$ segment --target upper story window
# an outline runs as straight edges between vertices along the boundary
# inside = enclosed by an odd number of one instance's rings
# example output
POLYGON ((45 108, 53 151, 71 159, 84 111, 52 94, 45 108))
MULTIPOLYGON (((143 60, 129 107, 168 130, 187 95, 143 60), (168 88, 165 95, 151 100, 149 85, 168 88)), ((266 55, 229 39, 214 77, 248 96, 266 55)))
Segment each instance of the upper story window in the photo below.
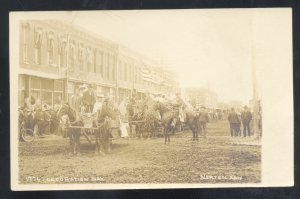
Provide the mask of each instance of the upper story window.
POLYGON ((93 51, 93 73, 96 73, 97 71, 97 51, 96 47, 93 51))
POLYGON ((34 60, 36 64, 41 64, 41 56, 42 34, 42 29, 40 28, 36 28, 34 34, 34 58, 35 58, 34 60))
POLYGON ((91 68, 92 62, 92 52, 90 47, 89 46, 86 50, 86 65, 87 63, 86 67, 86 71, 88 72, 92 72, 91 68))
POLYGON ((129 68, 129 76, 128 74, 129 78, 129 81, 132 81, 132 65, 130 63, 129 68))
POLYGON ((24 63, 29 63, 28 55, 29 47, 29 35, 30 27, 28 23, 27 23, 23 25, 23 59, 24 63))
POLYGON ((70 42, 69 56, 70 60, 69 65, 70 71, 74 71, 75 65, 75 58, 76 60, 75 53, 75 45, 76 45, 74 41, 70 42))
POLYGON ((54 65, 54 36, 53 32, 50 32, 48 35, 47 55, 48 63, 50 65, 54 65))
POLYGON ((62 67, 66 67, 66 47, 67 43, 66 39, 62 37, 60 42, 59 51, 59 65, 62 67))
POLYGON ((116 61, 115 56, 112 56, 112 80, 115 80, 116 78, 116 61))
POLYGON ((83 55, 83 47, 84 46, 80 45, 78 51, 78 58, 79 70, 82 71, 83 69, 83 58, 84 60, 83 55))
POLYGON ((141 68, 139 68, 138 71, 138 79, 140 84, 142 84, 141 70, 141 68))
POLYGON ((99 54, 99 71, 102 77, 103 77, 103 54, 102 50, 99 54))
POLYGON ((124 80, 127 81, 128 80, 127 71, 128 73, 127 69, 127 65, 128 64, 124 63, 124 80))
POLYGON ((118 63, 118 77, 116 77, 120 80, 122 80, 122 74, 123 76, 122 71, 122 63, 120 60, 118 63))
POLYGON ((107 79, 110 79, 110 69, 111 71, 110 64, 110 55, 108 52, 107 57, 107 71, 106 69, 107 73, 107 79))
POLYGON ((132 81, 137 82, 137 76, 136 67, 134 64, 133 67, 132 75, 133 75, 132 81))

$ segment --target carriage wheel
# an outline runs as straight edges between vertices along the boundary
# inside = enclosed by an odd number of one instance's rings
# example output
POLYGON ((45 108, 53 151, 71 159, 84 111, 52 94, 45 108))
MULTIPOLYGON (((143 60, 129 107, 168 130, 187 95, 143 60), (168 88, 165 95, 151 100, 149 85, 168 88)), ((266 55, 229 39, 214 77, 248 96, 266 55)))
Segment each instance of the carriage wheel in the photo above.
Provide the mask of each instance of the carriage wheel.
POLYGON ((21 139, 26 142, 31 142, 35 139, 34 132, 33 130, 26 128, 24 129, 22 129, 21 132, 21 139))

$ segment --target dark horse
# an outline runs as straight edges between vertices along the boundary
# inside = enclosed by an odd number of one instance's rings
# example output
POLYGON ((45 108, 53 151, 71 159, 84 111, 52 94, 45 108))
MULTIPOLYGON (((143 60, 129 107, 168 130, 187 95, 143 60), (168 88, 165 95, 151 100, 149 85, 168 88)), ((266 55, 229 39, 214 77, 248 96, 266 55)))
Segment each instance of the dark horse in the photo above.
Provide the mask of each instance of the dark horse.
POLYGON ((112 127, 111 120, 116 118, 115 110, 114 109, 111 103, 107 101, 104 101, 102 108, 98 113, 97 117, 97 121, 95 121, 96 125, 98 129, 95 132, 96 149, 96 153, 102 152, 105 153, 110 153, 111 149, 112 129, 112 127))
POLYGON ((111 136, 111 118, 107 117, 106 117, 102 123, 98 123, 98 128, 99 129, 95 130, 95 137, 96 149, 96 153, 100 153, 100 152, 104 154, 106 153, 110 153, 111 149, 111 140, 110 142, 111 136))
POLYGON ((192 132, 193 134, 193 141, 198 141, 198 115, 193 110, 189 109, 186 108, 184 111, 186 115, 186 123, 192 132))
POLYGON ((168 103, 164 103, 159 101, 157 101, 155 106, 157 111, 159 111, 161 118, 161 123, 163 127, 163 129, 165 140, 165 144, 169 143, 170 141, 170 136, 171 132, 173 135, 176 129, 176 124, 178 120, 179 116, 179 109, 175 108, 175 107, 168 103))
POLYGON ((79 120, 76 120, 76 113, 68 104, 64 104, 61 108, 58 113, 58 117, 60 120, 63 137, 68 137, 70 141, 70 153, 75 154, 77 154, 79 152, 80 148, 80 141, 81 127, 85 126, 84 125, 83 121, 79 120))

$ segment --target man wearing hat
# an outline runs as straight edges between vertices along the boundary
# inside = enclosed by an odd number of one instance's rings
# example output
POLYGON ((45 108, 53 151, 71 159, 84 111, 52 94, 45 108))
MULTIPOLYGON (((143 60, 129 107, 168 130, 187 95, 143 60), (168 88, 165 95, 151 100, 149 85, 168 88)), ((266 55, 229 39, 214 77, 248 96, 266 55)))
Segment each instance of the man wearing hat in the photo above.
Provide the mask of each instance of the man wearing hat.
POLYGON ((92 85, 89 85, 88 88, 88 90, 83 93, 83 96, 82 101, 84 105, 85 106, 88 113, 91 113, 93 110, 94 105, 96 100, 95 97, 92 85))
POLYGON ((80 107, 82 103, 82 96, 80 94, 80 90, 84 89, 82 88, 84 87, 80 87, 75 89, 75 93, 71 96, 71 107, 78 112, 80 111, 80 107))
POLYGON ((251 134, 250 127, 250 123, 252 119, 252 115, 247 106, 244 106, 244 109, 241 114, 241 118, 243 126, 243 133, 244 137, 252 135, 251 134))
POLYGON ((231 111, 229 112, 228 119, 230 125, 230 129, 231 137, 233 137, 237 135, 238 135, 238 126, 240 122, 240 121, 239 117, 234 108, 231 108, 231 111))
POLYGON ((205 138, 206 136, 206 124, 209 120, 209 117, 205 106, 201 106, 200 111, 198 117, 198 130, 199 134, 204 136, 205 138))
POLYGON ((96 103, 94 105, 93 109, 93 113, 96 113, 101 110, 103 102, 104 96, 104 95, 98 92, 96 96, 97 96, 96 103))

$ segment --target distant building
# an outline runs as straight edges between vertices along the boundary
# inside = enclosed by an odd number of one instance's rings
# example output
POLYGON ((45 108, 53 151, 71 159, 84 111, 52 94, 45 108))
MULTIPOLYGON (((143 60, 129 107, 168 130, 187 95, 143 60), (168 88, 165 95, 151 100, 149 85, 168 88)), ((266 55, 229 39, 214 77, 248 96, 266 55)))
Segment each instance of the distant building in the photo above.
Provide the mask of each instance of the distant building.
POLYGON ((184 88, 182 92, 184 93, 185 97, 191 101, 193 105, 197 104, 205 106, 209 108, 217 108, 218 98, 218 94, 213 91, 207 89, 201 88, 184 88))
POLYGON ((141 97, 144 93, 171 92, 178 90, 178 85, 176 77, 172 71, 168 71, 158 67, 154 62, 148 60, 139 54, 119 45, 119 44, 90 33, 65 22, 54 20, 25 20, 20 22, 19 41, 19 104, 23 104, 26 97, 31 96, 41 99, 42 103, 46 103, 52 106, 68 100, 73 95, 75 88, 84 83, 93 85, 98 91, 111 96, 116 100, 129 97, 134 89, 141 97))

